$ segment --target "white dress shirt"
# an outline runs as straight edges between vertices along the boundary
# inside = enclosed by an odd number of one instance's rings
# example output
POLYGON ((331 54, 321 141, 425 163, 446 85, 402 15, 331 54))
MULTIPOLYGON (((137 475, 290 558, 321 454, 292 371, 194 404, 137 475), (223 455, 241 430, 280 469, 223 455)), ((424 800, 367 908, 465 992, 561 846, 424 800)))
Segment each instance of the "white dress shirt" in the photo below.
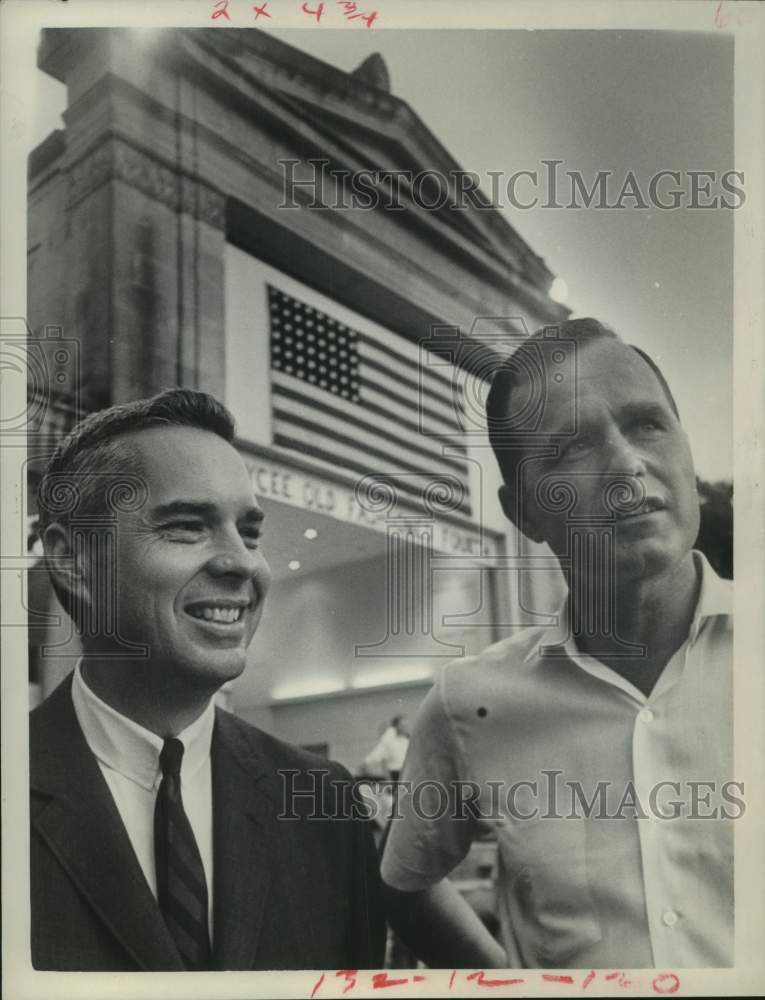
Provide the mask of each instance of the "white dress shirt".
POLYGON ((409 742, 409 736, 399 734, 395 726, 389 726, 373 749, 366 757, 364 763, 365 769, 375 774, 382 774, 387 776, 389 772, 400 770, 404 762, 409 742))
MULTIPOLYGON (((503 941, 510 965, 604 968, 724 966, 733 964, 733 819, 743 810, 725 799, 722 787, 732 780, 732 584, 717 577, 701 553, 694 554, 702 586, 688 637, 669 662, 648 697, 606 665, 579 652, 572 638, 551 628, 529 628, 475 656, 447 665, 417 715, 402 780, 421 783, 437 781, 449 789, 457 782, 474 781, 479 787, 480 818, 454 819, 454 802, 443 810, 431 788, 414 808, 415 796, 399 793, 400 819, 393 820, 382 864, 383 879, 404 892, 423 889, 449 874, 482 831, 492 830, 498 842, 497 894, 503 941), (605 818, 590 814, 574 803, 569 783, 580 782, 591 802, 600 781, 607 782, 605 818), (657 818, 674 813, 673 800, 684 801, 686 811, 697 794, 697 814, 707 818, 657 818), (631 784, 640 805, 618 808, 631 784), (541 646, 556 646, 560 656, 541 655, 541 646), (547 805, 551 787, 557 800, 553 810, 547 805), (715 782, 712 791, 692 782, 715 782), (551 812, 573 818, 548 818, 551 812)), ((742 800, 741 789, 728 788, 730 794, 742 800)))
MULTIPOLYGON (((84 682, 79 661, 73 675, 72 698, 76 716, 88 746, 96 758, 113 798, 140 866, 153 894, 157 895, 154 843, 154 811, 157 792, 162 779, 159 760, 163 739, 119 713, 96 696, 84 682)), ((213 825, 210 750, 216 708, 212 699, 201 715, 178 735, 184 746, 181 774, 181 792, 184 808, 198 845, 207 884, 209 933, 212 941, 213 923, 213 825)))

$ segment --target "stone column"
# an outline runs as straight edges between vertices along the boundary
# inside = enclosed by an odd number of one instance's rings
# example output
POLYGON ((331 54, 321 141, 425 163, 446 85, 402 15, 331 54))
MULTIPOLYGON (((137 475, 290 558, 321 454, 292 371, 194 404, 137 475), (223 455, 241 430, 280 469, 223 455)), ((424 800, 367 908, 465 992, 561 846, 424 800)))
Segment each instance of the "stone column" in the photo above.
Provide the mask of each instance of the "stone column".
POLYGON ((59 168, 66 181, 65 297, 66 335, 77 337, 88 360, 82 401, 88 410, 144 396, 177 385, 204 389, 222 397, 224 390, 224 298, 225 198, 216 184, 199 139, 194 85, 171 60, 158 60, 129 33, 82 32, 66 47, 41 56, 44 69, 54 62, 57 77, 67 80, 71 102, 65 113, 66 137, 59 168))

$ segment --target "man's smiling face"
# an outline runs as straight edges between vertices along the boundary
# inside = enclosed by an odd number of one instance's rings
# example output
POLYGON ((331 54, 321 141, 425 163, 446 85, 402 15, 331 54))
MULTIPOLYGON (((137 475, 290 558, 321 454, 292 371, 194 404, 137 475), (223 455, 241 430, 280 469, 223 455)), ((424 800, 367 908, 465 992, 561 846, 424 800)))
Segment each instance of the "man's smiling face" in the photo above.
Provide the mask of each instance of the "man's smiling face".
POLYGON ((166 673, 169 685, 180 683, 212 691, 241 673, 246 663, 246 652, 259 622, 270 579, 270 571, 259 547, 263 515, 255 500, 247 471, 235 448, 214 433, 190 427, 170 426, 150 428, 125 435, 124 441, 139 460, 139 472, 148 487, 148 501, 142 509, 119 515, 116 545, 117 619, 120 638, 146 646, 149 660, 166 673))
POLYGON ((533 459, 525 464, 525 483, 522 528, 534 539, 546 541, 558 557, 568 556, 568 524, 572 511, 559 512, 540 502, 539 487, 559 482, 577 498, 574 512, 582 521, 614 514, 606 499, 610 487, 627 480, 635 498, 630 512, 616 515, 614 530, 617 584, 635 577, 645 578, 679 564, 691 549, 698 530, 699 510, 693 463, 687 438, 655 373, 637 352, 617 340, 599 339, 578 350, 576 388, 577 432, 568 438, 554 433, 571 411, 570 388, 550 384, 545 406, 543 430, 559 451, 555 458, 533 459))

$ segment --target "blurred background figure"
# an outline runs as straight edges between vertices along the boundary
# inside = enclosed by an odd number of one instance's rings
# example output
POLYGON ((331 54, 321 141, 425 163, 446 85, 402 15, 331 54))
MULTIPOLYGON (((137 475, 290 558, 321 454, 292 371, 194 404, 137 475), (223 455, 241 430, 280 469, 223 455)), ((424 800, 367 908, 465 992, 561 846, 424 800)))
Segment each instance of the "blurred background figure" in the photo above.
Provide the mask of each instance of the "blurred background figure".
POLYGON ((391 721, 373 749, 363 761, 363 770, 367 775, 380 776, 397 782, 405 758, 409 743, 410 727, 408 716, 404 715, 396 715, 391 721))
MULTIPOLYGON (((390 828, 390 819, 397 787, 387 782, 398 782, 408 748, 410 735, 409 717, 403 713, 393 717, 384 728, 378 742, 362 762, 361 771, 365 778, 378 779, 376 784, 371 785, 368 793, 374 802, 376 807, 373 814, 376 818, 376 839, 381 854, 390 828)), ((386 945, 385 968, 416 968, 418 963, 416 954, 389 928, 386 945)))

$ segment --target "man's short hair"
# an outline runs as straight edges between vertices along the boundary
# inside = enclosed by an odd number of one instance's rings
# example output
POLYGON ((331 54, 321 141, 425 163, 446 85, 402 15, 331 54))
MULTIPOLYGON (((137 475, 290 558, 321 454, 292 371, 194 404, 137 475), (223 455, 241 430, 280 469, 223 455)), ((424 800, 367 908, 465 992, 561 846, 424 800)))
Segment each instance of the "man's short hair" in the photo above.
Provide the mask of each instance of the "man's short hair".
MULTIPOLYGON (((125 437, 134 432, 156 427, 184 426, 210 431, 230 443, 234 442, 236 431, 234 419, 223 405, 207 393, 179 388, 166 390, 152 397, 113 406, 86 416, 58 444, 48 462, 38 487, 38 528, 41 538, 49 525, 55 522, 67 528, 73 514, 79 517, 96 517, 110 512, 110 503, 115 488, 130 489, 127 477, 141 475, 140 458, 125 437)), ((68 607, 68 595, 62 594, 54 578, 53 586, 64 607, 68 607)), ((77 623, 77 609, 68 609, 77 623)))
MULTIPOLYGON (((518 464, 522 456, 522 449, 508 446, 508 415, 513 392, 518 391, 523 381, 529 379, 529 373, 538 368, 537 356, 527 344, 542 340, 550 335, 551 328, 558 333, 559 339, 573 341, 580 348, 602 339, 614 340, 620 343, 624 343, 621 337, 611 328, 592 317, 564 321, 556 327, 543 327, 521 343, 514 353, 499 365, 494 375, 486 401, 486 414, 489 439, 500 468, 504 482, 509 484, 513 482, 518 464)), ((648 354, 633 345, 626 345, 646 362, 656 377, 675 416, 679 419, 679 414, 675 400, 661 371, 648 354)), ((512 435, 523 443, 524 434, 512 435)), ((533 443, 533 435, 528 434, 528 444, 533 443)))

